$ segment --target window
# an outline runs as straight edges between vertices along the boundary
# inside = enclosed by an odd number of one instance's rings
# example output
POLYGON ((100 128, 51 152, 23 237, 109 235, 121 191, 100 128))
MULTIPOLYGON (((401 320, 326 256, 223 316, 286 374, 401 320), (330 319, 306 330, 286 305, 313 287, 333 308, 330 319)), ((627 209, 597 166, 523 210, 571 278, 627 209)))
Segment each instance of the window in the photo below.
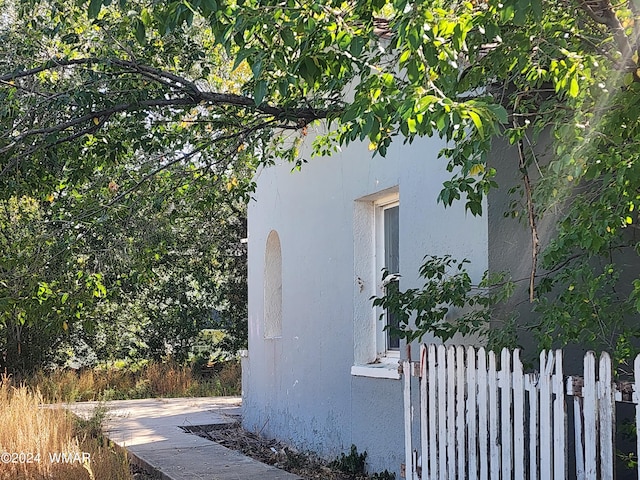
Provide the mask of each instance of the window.
MULTIPOLYGON (((382 273, 384 269, 391 275, 399 273, 399 203, 396 197, 392 199, 382 199, 376 203, 376 279, 378 286, 377 295, 383 295, 391 289, 398 289, 397 277, 393 280, 382 283, 382 273)), ((400 340, 397 335, 392 335, 385 327, 389 325, 397 326, 398 322, 390 312, 378 310, 377 315, 378 320, 382 315, 383 321, 378 321, 377 332, 377 352, 379 356, 399 357, 400 340)))
POLYGON ((354 363, 351 369, 351 375, 358 376, 391 379, 399 379, 398 364, 400 353, 400 343, 398 338, 388 334, 383 328, 389 323, 393 324, 394 320, 388 313, 373 307, 371 297, 383 295, 386 288, 398 288, 397 280, 389 285, 382 286, 382 273, 383 267, 394 274, 399 272, 399 225, 399 194, 396 186, 374 194, 359 198, 354 203, 354 237, 354 308, 353 312, 354 330, 354 363), (382 314, 384 321, 379 319, 382 314))

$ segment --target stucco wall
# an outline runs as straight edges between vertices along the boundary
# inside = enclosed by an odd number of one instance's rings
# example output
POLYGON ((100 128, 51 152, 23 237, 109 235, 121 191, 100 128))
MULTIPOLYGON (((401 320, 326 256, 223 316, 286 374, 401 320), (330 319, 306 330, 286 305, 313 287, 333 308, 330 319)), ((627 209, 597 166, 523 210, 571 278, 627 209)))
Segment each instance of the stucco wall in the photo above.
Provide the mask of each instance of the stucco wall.
POLYGON ((448 177, 443 160, 436 158, 442 145, 438 139, 425 139, 408 146, 396 145, 390 149, 387 158, 373 158, 364 144, 354 144, 332 158, 314 158, 298 172, 291 172, 291 164, 278 165, 261 170, 257 176, 257 190, 249 207, 249 354, 243 361, 243 420, 245 428, 258 431, 331 458, 355 445, 368 453, 368 464, 371 471, 390 470, 398 473, 403 457, 402 387, 399 380, 351 376, 355 345, 361 332, 353 318, 368 304, 375 278, 358 279, 356 259, 361 248, 371 251, 354 225, 355 201, 393 187, 398 188, 400 203, 400 253, 401 289, 417 286, 418 268, 426 254, 451 254, 473 260, 469 270, 477 281, 488 266, 486 219, 465 214, 462 201, 448 209, 435 202, 443 181, 448 177), (279 235, 282 258, 282 335, 278 338, 264 338, 264 289, 265 249, 268 235, 274 229, 279 235))

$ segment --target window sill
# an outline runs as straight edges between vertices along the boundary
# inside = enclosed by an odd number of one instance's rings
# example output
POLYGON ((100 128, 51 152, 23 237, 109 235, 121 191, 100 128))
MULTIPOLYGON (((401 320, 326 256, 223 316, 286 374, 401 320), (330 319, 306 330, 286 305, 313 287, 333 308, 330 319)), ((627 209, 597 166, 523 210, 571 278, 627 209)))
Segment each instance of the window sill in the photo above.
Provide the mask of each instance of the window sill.
POLYGON ((402 377, 399 372, 399 366, 396 360, 394 363, 388 361, 383 361, 380 363, 375 363, 363 365, 353 365, 351 368, 351 375, 355 376, 372 378, 393 379, 398 380, 402 377))

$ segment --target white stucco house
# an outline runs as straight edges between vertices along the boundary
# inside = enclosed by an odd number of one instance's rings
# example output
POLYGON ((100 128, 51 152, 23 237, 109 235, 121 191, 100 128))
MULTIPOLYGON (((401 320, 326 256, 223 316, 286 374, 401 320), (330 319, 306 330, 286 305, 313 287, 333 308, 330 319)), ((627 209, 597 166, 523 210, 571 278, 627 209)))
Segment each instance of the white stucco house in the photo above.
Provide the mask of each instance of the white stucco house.
POLYGON ((249 208, 249 349, 243 360, 243 426, 330 458, 348 450, 352 444, 366 453, 369 471, 389 470, 398 473, 404 458, 402 400, 398 360, 406 354, 403 343, 388 336, 370 297, 381 294, 382 267, 401 273, 400 288, 418 287, 418 269, 425 255, 452 255, 470 260, 469 273, 478 281, 489 266, 488 215, 477 218, 465 212, 462 201, 446 209, 435 201, 448 175, 445 160, 436 158, 444 144, 438 138, 423 138, 410 145, 392 144, 386 158, 373 158, 365 143, 355 143, 329 158, 315 158, 295 173, 287 162, 261 169, 257 175, 257 190, 249 208))

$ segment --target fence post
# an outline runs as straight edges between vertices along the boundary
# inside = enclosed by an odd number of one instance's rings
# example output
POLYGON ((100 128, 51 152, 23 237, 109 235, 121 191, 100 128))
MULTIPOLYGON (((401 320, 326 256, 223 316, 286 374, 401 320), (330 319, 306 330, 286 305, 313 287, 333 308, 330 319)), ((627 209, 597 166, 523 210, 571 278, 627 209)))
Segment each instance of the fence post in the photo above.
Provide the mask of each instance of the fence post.
POLYGON ((476 449, 477 435, 477 389, 476 378, 477 374, 476 365, 476 354, 473 347, 469 347, 467 353, 467 407, 466 411, 468 432, 467 437, 468 443, 467 447, 468 453, 468 476, 469 480, 477 480, 477 470, 478 466, 476 449))
POLYGON ((491 350, 488 354, 488 360, 489 414, 489 448, 490 458, 489 463, 491 479, 499 479, 501 469, 500 466, 500 456, 501 458, 500 445, 498 442, 498 389, 495 353, 491 350))
POLYGON ((438 412, 437 393, 436 389, 437 385, 436 360, 436 347, 432 343, 428 348, 428 368, 429 382, 428 386, 429 408, 429 437, 432 442, 430 449, 430 456, 429 460, 430 466, 430 479, 437 479, 439 466, 438 461, 438 431, 437 426, 438 412))
POLYGON ((483 347, 478 350, 478 373, 477 377, 478 395, 478 413, 479 427, 478 431, 480 462, 480 480, 487 480, 489 472, 488 457, 488 412, 487 391, 488 387, 487 382, 487 376, 486 353, 483 347))
POLYGON ((404 417, 405 439, 405 475, 407 479, 413 480, 417 479, 415 474, 416 468, 413 459, 412 436, 412 414, 411 391, 411 363, 409 359, 402 362, 403 372, 404 388, 403 392, 404 404, 404 417))
POLYGON ((438 479, 447 479, 447 447, 446 402, 446 348, 441 344, 437 349, 437 365, 438 375, 437 388, 438 410, 438 459, 439 463, 438 474, 438 479))
POLYGON ((430 407, 428 403, 427 388, 430 378, 427 370, 428 366, 427 353, 427 347, 423 344, 420 349, 420 428, 421 448, 422 470, 422 480, 431 480, 432 476, 429 463, 430 451, 432 447, 431 442, 435 443, 435 438, 431 439, 429 435, 428 426, 429 426, 428 417, 430 407))
POLYGON ((613 397, 612 380, 612 364, 610 356, 605 351, 600 356, 598 388, 598 413, 600 428, 600 442, 601 480, 613 480, 614 474, 614 441, 615 419, 615 405, 613 397))
POLYGON ((551 351, 548 352, 544 351, 540 353, 539 403, 540 411, 539 415, 540 449, 540 478, 545 480, 553 478, 552 459, 553 440, 552 423, 553 418, 551 409, 552 403, 552 393, 551 380, 555 359, 551 351))
POLYGON ((448 478, 452 480, 456 479, 456 438, 455 415, 455 387, 456 383, 455 372, 455 347, 449 346, 447 349, 447 390, 446 403, 447 425, 447 456, 448 478))
POLYGON ((512 440, 513 418, 511 409, 512 401, 512 380, 510 352, 507 348, 503 348, 501 352, 501 362, 499 376, 499 382, 501 390, 501 453, 502 479, 510 479, 513 470, 512 453, 512 440))
POLYGON ((465 377, 464 347, 458 346, 456 349, 456 443, 456 447, 458 458, 458 474, 457 478, 466 478, 465 474, 467 458, 466 456, 465 431, 465 377))
POLYGON ((556 395, 553 403, 553 411, 554 465, 554 479, 563 479, 567 477, 566 456, 566 432, 567 428, 565 394, 563 372, 563 363, 562 350, 555 350, 555 370, 552 381, 553 393, 556 395))
POLYGON ((598 460, 597 449, 597 405, 595 369, 595 356, 594 352, 590 351, 585 354, 584 363, 583 411, 584 421, 584 443, 585 477, 586 480, 597 480, 597 464, 598 460))
POLYGON ((524 410, 524 379, 522 363, 521 364, 518 348, 513 353, 513 408, 514 428, 513 432, 514 438, 513 454, 514 464, 514 479, 525 479, 524 423, 525 419, 524 410))

